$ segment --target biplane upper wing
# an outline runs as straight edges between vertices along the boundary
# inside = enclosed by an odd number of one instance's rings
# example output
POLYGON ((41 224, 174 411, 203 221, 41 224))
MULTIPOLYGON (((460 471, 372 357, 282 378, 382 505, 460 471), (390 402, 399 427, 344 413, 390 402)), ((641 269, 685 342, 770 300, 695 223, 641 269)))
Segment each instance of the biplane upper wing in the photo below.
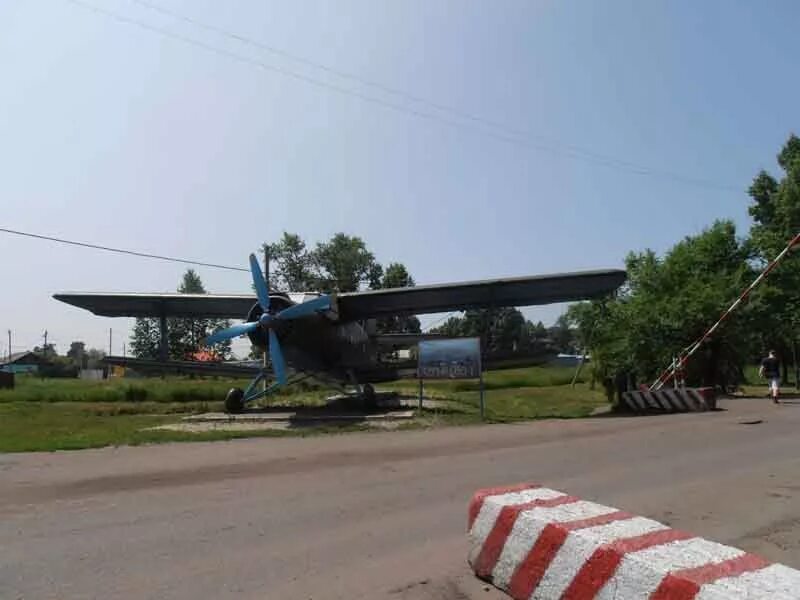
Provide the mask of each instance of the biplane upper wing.
MULTIPOLYGON (((616 290, 627 278, 624 270, 605 270, 511 278, 342 293, 337 295, 335 304, 339 320, 352 321, 402 314, 424 314, 482 308, 535 305, 592 299, 604 296, 616 290)), ((157 317, 162 316, 243 319, 257 300, 251 295, 113 293, 60 293, 53 295, 55 299, 88 310, 97 315, 111 317, 157 317)))
POLYGON ((366 319, 399 314, 424 314, 497 307, 538 305, 598 298, 609 294, 621 286, 626 278, 626 272, 621 270, 596 271, 476 281, 391 289, 374 290, 339 294, 337 300, 339 318, 346 321, 366 319))
POLYGON ((192 318, 220 318, 243 319, 256 302, 255 295, 238 295, 189 294, 171 293, 152 294, 142 293, 76 293, 66 292, 54 294, 54 298, 71 305, 88 310, 97 316, 116 317, 151 317, 170 316, 192 318))

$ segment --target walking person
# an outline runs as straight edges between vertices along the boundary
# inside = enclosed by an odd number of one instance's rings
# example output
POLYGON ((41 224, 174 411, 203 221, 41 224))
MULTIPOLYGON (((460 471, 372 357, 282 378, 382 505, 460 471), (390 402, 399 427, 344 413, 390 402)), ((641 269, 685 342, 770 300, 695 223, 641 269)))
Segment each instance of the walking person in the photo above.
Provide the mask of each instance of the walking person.
POLYGON ((759 372, 760 376, 768 380, 770 393, 774 403, 779 404, 780 378, 780 363, 776 356, 774 351, 770 350, 768 356, 762 360, 759 372))

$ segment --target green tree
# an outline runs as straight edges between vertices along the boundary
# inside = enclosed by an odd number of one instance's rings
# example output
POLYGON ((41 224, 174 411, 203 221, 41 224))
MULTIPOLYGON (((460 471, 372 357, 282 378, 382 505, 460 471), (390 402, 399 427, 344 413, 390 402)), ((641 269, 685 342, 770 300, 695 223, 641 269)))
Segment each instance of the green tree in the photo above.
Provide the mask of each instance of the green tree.
MULTIPOLYGON (((337 233, 325 242, 320 242, 312 250, 298 234, 284 232, 282 238, 276 243, 263 245, 262 252, 268 252, 270 263, 270 288, 288 291, 351 292, 367 287, 371 289, 413 287, 416 282, 402 263, 390 263, 385 270, 360 237, 337 233)), ((377 319, 376 328, 377 333, 420 333, 419 320, 413 315, 398 315, 393 317, 377 319)), ((251 352, 251 357, 260 357, 260 352, 254 348, 251 352)))
POLYGON ((443 324, 431 329, 431 333, 435 333, 449 337, 460 337, 464 336, 464 318, 459 316, 450 316, 443 324))
MULTIPOLYGON (((414 287, 416 282, 402 263, 390 263, 384 271, 380 265, 375 263, 373 270, 373 279, 370 285, 371 289, 388 289, 414 287)), ((421 328, 419 320, 415 315, 397 315, 376 320, 376 332, 381 333, 421 333, 421 328)))
POLYGON ((67 353, 66 356, 76 368, 86 368, 86 360, 87 360, 85 348, 85 343, 81 341, 74 341, 70 343, 70 348, 67 353))
POLYGON ((535 324, 529 321, 526 322, 527 336, 532 342, 543 342, 548 339, 548 331, 544 324, 540 321, 535 324))
MULTIPOLYGON (((170 317, 167 321, 168 357, 175 360, 185 360, 200 349, 202 340, 215 330, 230 326, 230 321, 225 319, 202 319, 170 317)), ((160 327, 158 318, 137 318, 133 330, 130 343, 132 355, 139 358, 159 358, 160 327)), ((207 293, 200 277, 193 269, 188 269, 184 274, 177 291, 183 294, 203 294, 207 293)), ((229 358, 231 351, 231 341, 228 340, 214 346, 214 351, 223 358, 229 358)))
POLYGON ((58 356, 55 344, 51 343, 41 346, 37 346, 33 348, 33 353, 39 355, 46 360, 54 360, 58 356))
POLYGON ((268 251, 270 261, 270 289, 277 289, 285 291, 309 291, 317 289, 318 279, 315 269, 315 256, 307 247, 306 243, 296 234, 284 232, 280 241, 273 244, 264 244, 262 252, 268 251))
POLYGON ((340 233, 335 234, 329 241, 318 243, 315 248, 309 249, 305 241, 297 234, 284 232, 280 241, 272 244, 264 244, 262 251, 269 252, 271 269, 270 284, 272 288, 288 291, 348 292, 360 289, 365 285, 373 289, 383 287, 384 273, 382 268, 361 238, 340 233))
POLYGON ((536 326, 527 321, 518 309, 511 307, 493 309, 477 309, 467 310, 462 317, 450 317, 445 323, 430 331, 451 337, 481 337, 484 352, 491 353, 520 352, 532 349, 538 343, 544 340, 544 336, 537 339, 531 335, 537 331, 536 326))
MULTIPOLYGON (((777 161, 784 175, 778 180, 763 170, 756 175, 748 191, 752 199, 749 211, 753 219, 751 230, 751 242, 754 256, 761 268, 774 258, 800 230, 800 139, 792 133, 777 156, 777 161)), ((789 257, 771 274, 759 294, 764 306, 757 329, 762 332, 757 349, 763 353, 768 347, 774 347, 782 360, 785 379, 789 359, 795 346, 800 322, 800 263, 796 257, 789 257)))
MULTIPOLYGON (((616 298, 608 301, 572 305, 567 314, 568 321, 577 327, 578 339, 591 340, 589 348, 596 377, 607 380, 627 372, 640 382, 650 382, 683 350, 707 330, 753 278, 753 270, 748 261, 747 245, 737 238, 734 224, 728 221, 719 221, 698 235, 686 238, 677 244, 661 258, 649 250, 637 254, 631 253, 627 259, 628 281, 616 298)), ((753 322, 763 310, 757 299, 739 310, 690 361, 686 372, 689 384, 724 385, 741 376, 742 369, 753 341, 753 322)))
POLYGON ((152 318, 136 318, 130 340, 130 349, 133 356, 139 358, 148 358, 155 359, 159 357, 159 353, 160 331, 158 319, 152 318))
POLYGON ((380 287, 387 289, 396 288, 415 287, 415 282, 405 266, 401 263, 392 262, 387 266, 381 278, 380 287))
POLYGON ((575 335, 568 318, 565 313, 559 317, 554 325, 548 331, 548 337, 552 342, 555 349, 559 352, 567 354, 574 354, 578 352, 575 335))
POLYGON ((337 233, 327 242, 317 244, 314 253, 314 262, 317 269, 320 286, 320 291, 331 292, 349 292, 356 291, 361 288, 363 284, 376 284, 380 277, 381 271, 373 254, 369 251, 361 238, 354 236, 349 236, 343 233, 337 233))
MULTIPOLYGON (((180 360, 187 359, 190 355, 198 350, 200 340, 204 337, 204 332, 208 326, 208 319, 180 318, 171 317, 167 319, 170 358, 180 360)), ((176 292, 183 294, 205 294, 206 290, 199 275, 192 269, 187 269, 176 292)))
MULTIPOLYGON (((170 346, 170 355, 172 359, 183 360, 189 358, 200 349, 202 341, 213 331, 231 326, 230 321, 223 319, 170 318, 168 322, 168 335, 170 346)), ((193 269, 188 269, 184 274, 177 291, 183 294, 203 294, 207 293, 200 277, 193 269)), ((224 358, 228 358, 231 353, 232 340, 227 340, 214 345, 214 352, 224 358)))
POLYGON ((530 346, 527 334, 526 320, 518 309, 509 307, 497 310, 495 315, 493 335, 493 348, 499 351, 510 352, 520 351, 530 346))

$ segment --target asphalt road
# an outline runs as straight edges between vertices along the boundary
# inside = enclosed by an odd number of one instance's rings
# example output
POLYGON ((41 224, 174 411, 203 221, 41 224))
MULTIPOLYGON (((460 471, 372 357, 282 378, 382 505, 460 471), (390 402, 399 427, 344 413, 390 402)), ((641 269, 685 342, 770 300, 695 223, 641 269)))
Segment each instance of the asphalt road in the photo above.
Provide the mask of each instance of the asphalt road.
POLYGON ((774 407, 767 399, 725 402, 726 412, 641 418, 604 418, 418 432, 355 434, 305 439, 265 439, 96 450, 78 452, 0 456, 0 598, 192 598, 325 599, 329 598, 450 599, 502 597, 473 578, 466 565, 465 521, 468 499, 476 488, 531 480, 600 502, 637 512, 800 568, 800 403, 774 407))

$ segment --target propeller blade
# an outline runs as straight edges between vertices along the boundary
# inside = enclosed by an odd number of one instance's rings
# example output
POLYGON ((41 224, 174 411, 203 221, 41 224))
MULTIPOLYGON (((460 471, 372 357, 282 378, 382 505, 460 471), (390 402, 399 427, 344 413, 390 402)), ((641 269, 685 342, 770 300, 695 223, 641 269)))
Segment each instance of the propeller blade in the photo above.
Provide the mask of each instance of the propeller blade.
POLYGON ((249 258, 250 264, 250 268, 257 297, 260 305, 264 312, 268 312, 270 304, 269 293, 267 285, 262 272, 257 258, 254 254, 250 254, 249 258))
POLYGON ((321 311, 325 311, 330 309, 332 304, 330 295, 325 295, 308 301, 288 307, 277 314, 276 318, 283 320, 288 320, 306 317, 321 311))
POLYGON ((238 324, 222 330, 216 331, 206 338, 205 343, 207 345, 212 345, 228 339, 232 339, 253 331, 259 327, 258 322, 248 322, 246 323, 238 324))
POLYGON ((286 385, 287 381, 286 366, 278 338, 274 330, 270 329, 269 332, 269 350, 272 367, 277 382, 281 385, 286 385))

